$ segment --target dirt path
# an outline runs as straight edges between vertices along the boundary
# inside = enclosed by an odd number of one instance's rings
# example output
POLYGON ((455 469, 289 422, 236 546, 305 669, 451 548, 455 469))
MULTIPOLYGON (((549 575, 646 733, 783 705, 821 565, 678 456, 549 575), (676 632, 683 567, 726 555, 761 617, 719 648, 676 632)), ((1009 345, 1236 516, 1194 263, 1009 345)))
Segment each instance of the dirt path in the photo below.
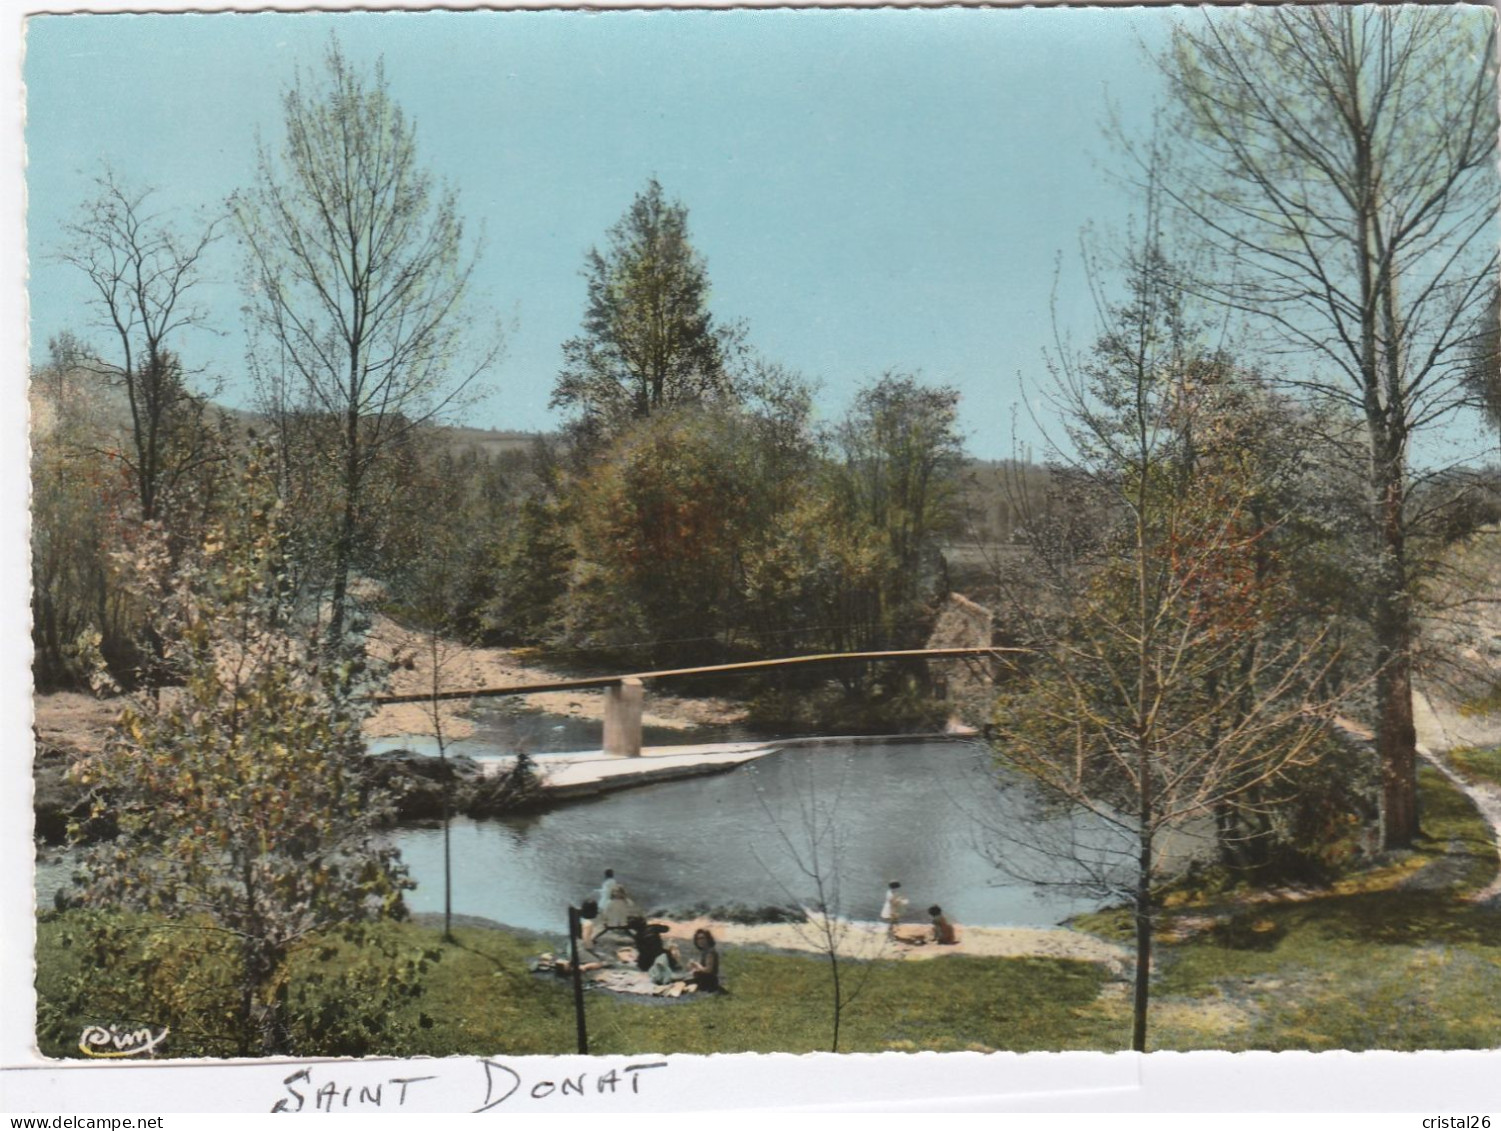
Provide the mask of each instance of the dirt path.
MULTIPOLYGON (((1424 692, 1415 692, 1415 713, 1420 742, 1419 753, 1454 785, 1471 799, 1491 827, 1499 861, 1501 861, 1501 790, 1492 784, 1470 782, 1455 771, 1443 755, 1456 747, 1475 745, 1501 745, 1501 721, 1490 716, 1471 718, 1438 708, 1424 692), (1456 720, 1464 723, 1463 730, 1455 725, 1456 720)), ((1489 884, 1468 897, 1472 902, 1501 907, 1501 867, 1497 874, 1489 884)))

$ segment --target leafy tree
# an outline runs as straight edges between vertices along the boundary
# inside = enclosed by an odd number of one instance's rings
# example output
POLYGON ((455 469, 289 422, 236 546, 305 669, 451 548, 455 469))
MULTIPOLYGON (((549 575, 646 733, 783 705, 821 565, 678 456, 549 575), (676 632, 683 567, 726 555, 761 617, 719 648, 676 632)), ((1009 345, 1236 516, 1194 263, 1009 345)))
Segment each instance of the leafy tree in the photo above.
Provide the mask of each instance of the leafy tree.
POLYGON ((1179 27, 1162 63, 1173 98, 1174 167, 1182 174, 1173 195, 1217 254, 1219 269, 1200 284, 1211 294, 1267 330, 1273 348, 1304 353, 1307 365, 1291 379, 1310 396, 1346 406, 1365 423, 1363 461, 1369 535, 1376 550, 1368 616, 1374 633, 1378 748, 1383 768, 1384 844, 1406 847, 1418 831, 1412 684, 1422 563, 1413 557, 1420 518, 1412 504, 1411 446, 1415 438, 1444 424, 1465 402, 1463 379, 1474 319, 1490 298, 1497 264, 1495 221, 1497 208, 1494 16, 1477 9, 1363 6, 1289 7, 1213 13, 1179 27))
POLYGON ((33 374, 29 398, 31 413, 31 521, 33 678, 39 690, 89 687, 104 675, 121 676, 140 662, 141 613, 122 584, 112 554, 123 545, 122 519, 138 525, 138 506, 132 475, 111 453, 117 451, 107 419, 108 413, 94 370, 85 366, 86 353, 68 348, 55 352, 52 364, 33 374))
POLYGON ((1104 327, 1095 348, 1082 362, 1059 361, 1057 394, 1077 457, 1062 470, 1106 521, 1063 542, 1040 546, 1025 567, 1035 583, 1017 593, 1006 620, 1029 652, 995 703, 989 731, 999 759, 1065 806, 1088 816, 1090 828, 1064 824, 1061 844, 1051 847, 1085 887, 1124 900, 1134 913, 1136 941, 1132 1049, 1146 1049, 1153 932, 1163 882, 1179 863, 1168 842, 1187 822, 1236 814, 1240 804, 1266 803, 1288 787, 1289 774, 1316 760, 1327 728, 1330 698, 1323 686, 1332 661, 1326 624, 1304 616, 1270 547, 1275 528, 1258 510, 1259 484, 1245 462, 1238 412, 1224 398, 1226 361, 1198 351, 1174 274, 1154 238, 1128 260, 1127 299, 1103 310, 1104 327))
POLYGON ((748 463, 755 455, 737 416, 684 407, 640 422, 620 434, 597 465, 576 484, 573 565, 564 613, 568 636, 580 644, 608 648, 649 646, 656 658, 701 656, 714 651, 725 627, 736 622, 739 598, 738 551, 748 533, 744 520, 748 463))
MULTIPOLYGON (((92 815, 72 828, 76 839, 109 821, 119 833, 83 852, 77 897, 84 905, 145 913, 158 929, 203 938, 233 965, 237 994, 230 1026, 240 1054, 290 1053, 289 970, 299 949, 368 921, 403 914, 402 891, 411 885, 394 850, 378 844, 371 830, 380 804, 361 780, 357 759, 364 752, 360 728, 375 677, 359 660, 319 663, 314 640, 299 633, 286 580, 279 508, 263 453, 249 461, 218 522, 210 528, 198 552, 178 565, 165 592, 154 591, 176 686, 158 697, 130 703, 105 751, 78 764, 75 776, 93 791, 92 815)), ((150 963, 113 970, 116 978, 152 978, 150 963)), ((159 571, 147 560, 141 575, 153 586, 159 571)), ((129 962, 132 953, 123 944, 112 951, 116 961, 129 962)))
POLYGON ((735 393, 730 367, 743 335, 738 327, 717 324, 708 308, 709 282, 705 262, 689 238, 687 207, 667 199, 660 184, 653 178, 607 235, 606 250, 591 249, 583 273, 589 290, 582 335, 563 344, 565 364, 557 379, 550 404, 571 414, 575 430, 591 445, 614 434, 626 425, 664 409, 724 400, 735 393))
POLYGON ((874 616, 859 629, 859 647, 918 645, 924 636, 924 606, 943 586, 942 541, 957 531, 961 520, 959 480, 965 457, 957 421, 959 393, 950 387, 926 387, 910 375, 889 373, 860 389, 848 414, 834 431, 832 448, 837 470, 834 489, 853 526, 874 535, 887 559, 874 616))
POLYGON ((250 359, 266 410, 279 423, 285 451, 308 460, 324 452, 328 462, 311 481, 327 486, 335 514, 331 525, 329 642, 337 644, 345 630, 350 580, 372 512, 367 493, 379 462, 414 429, 454 403, 494 358, 495 347, 471 352, 473 328, 463 310, 476 257, 465 253, 466 238, 454 191, 439 188, 418 162, 415 128, 391 97, 381 63, 369 77, 353 68, 334 39, 327 50, 321 82, 300 74, 282 98, 285 138, 278 152, 261 148, 256 185, 234 199, 234 214, 247 254, 247 291, 259 339, 250 359), (310 425, 323 444, 296 443, 286 435, 293 425, 310 425))
POLYGON ((568 590, 570 576, 577 554, 570 538, 566 505, 559 499, 536 493, 523 499, 501 534, 493 562, 494 592, 481 611, 482 622, 487 630, 505 642, 540 643, 552 638, 563 612, 561 603, 568 590))

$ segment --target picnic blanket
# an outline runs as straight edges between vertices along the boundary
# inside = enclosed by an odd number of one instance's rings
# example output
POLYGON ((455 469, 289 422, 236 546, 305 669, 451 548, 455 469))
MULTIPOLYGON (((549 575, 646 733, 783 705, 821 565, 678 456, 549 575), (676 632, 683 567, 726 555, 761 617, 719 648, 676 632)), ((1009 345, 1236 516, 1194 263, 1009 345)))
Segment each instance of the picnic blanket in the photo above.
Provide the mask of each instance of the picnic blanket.
MULTIPOLYGON (((666 985, 658 985, 652 982, 649 973, 638 969, 636 965, 636 950, 631 947, 622 947, 612 955, 601 955, 599 951, 585 952, 584 958, 591 954, 601 960, 587 960, 580 963, 580 972, 584 980, 593 986, 615 993, 669 998, 698 993, 698 987, 690 983, 676 982, 666 985)), ((560 958, 550 951, 528 961, 528 966, 535 973, 567 975, 567 958, 560 958)))

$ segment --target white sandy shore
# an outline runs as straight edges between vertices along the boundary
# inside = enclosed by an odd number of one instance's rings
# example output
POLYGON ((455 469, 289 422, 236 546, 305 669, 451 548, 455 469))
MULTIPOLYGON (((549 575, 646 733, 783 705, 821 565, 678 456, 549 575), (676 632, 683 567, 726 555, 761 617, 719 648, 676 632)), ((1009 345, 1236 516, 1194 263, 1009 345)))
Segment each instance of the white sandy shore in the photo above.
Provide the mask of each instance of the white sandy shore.
MULTIPOLYGON (((920 960, 959 956, 1022 958, 1053 958, 1102 963, 1117 972, 1126 968, 1129 951, 1095 936, 1065 928, 1042 928, 958 926, 958 942, 952 947, 887 940, 885 924, 862 922, 843 923, 838 950, 842 956, 860 959, 920 960)), ((823 934, 810 924, 728 924, 705 919, 685 921, 658 920, 669 924, 669 936, 690 949, 693 933, 700 928, 709 928, 719 943, 727 947, 756 946, 795 951, 823 952, 823 934)), ((929 937, 925 928, 916 922, 899 927, 899 939, 917 939, 929 937)))

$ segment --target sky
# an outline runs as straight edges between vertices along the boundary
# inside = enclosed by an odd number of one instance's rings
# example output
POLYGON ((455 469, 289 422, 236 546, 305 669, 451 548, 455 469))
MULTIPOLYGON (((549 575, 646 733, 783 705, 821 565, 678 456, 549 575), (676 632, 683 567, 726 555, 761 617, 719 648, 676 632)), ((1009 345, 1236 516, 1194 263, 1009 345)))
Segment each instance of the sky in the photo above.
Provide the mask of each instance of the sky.
MULTIPOLYGON (((707 262, 715 317, 743 321, 756 351, 820 383, 820 415, 835 419, 861 382, 897 369, 962 391, 961 422, 972 454, 995 459, 1012 454, 1014 419, 1020 445, 1045 443, 1020 403, 1047 380, 1042 351, 1054 341, 1051 305, 1060 268, 1060 326, 1087 340, 1093 317, 1077 268, 1081 229, 1122 230, 1133 207, 1102 126, 1113 103, 1131 129, 1145 124, 1158 86, 1147 52, 1165 42, 1171 12, 1139 9, 297 13, 37 16, 26 25, 27 184, 32 359, 45 361, 47 340, 66 327, 103 349, 109 337, 91 322, 85 278, 55 255, 105 164, 130 185, 154 188, 157 208, 187 228, 221 211, 228 195, 253 182, 257 137, 274 146, 281 138, 279 98, 298 68, 318 68, 331 32, 358 65, 383 59, 392 94, 416 124, 420 160, 458 191, 462 215, 484 242, 475 299, 504 325, 505 353, 464 423, 537 432, 561 423, 547 405, 565 340, 578 334, 585 303, 584 259, 652 176, 688 208, 692 238, 707 262)), ((201 290, 215 333, 184 334, 178 348, 189 365, 222 382, 227 403, 247 402, 237 246, 230 237, 215 245, 201 290)))

